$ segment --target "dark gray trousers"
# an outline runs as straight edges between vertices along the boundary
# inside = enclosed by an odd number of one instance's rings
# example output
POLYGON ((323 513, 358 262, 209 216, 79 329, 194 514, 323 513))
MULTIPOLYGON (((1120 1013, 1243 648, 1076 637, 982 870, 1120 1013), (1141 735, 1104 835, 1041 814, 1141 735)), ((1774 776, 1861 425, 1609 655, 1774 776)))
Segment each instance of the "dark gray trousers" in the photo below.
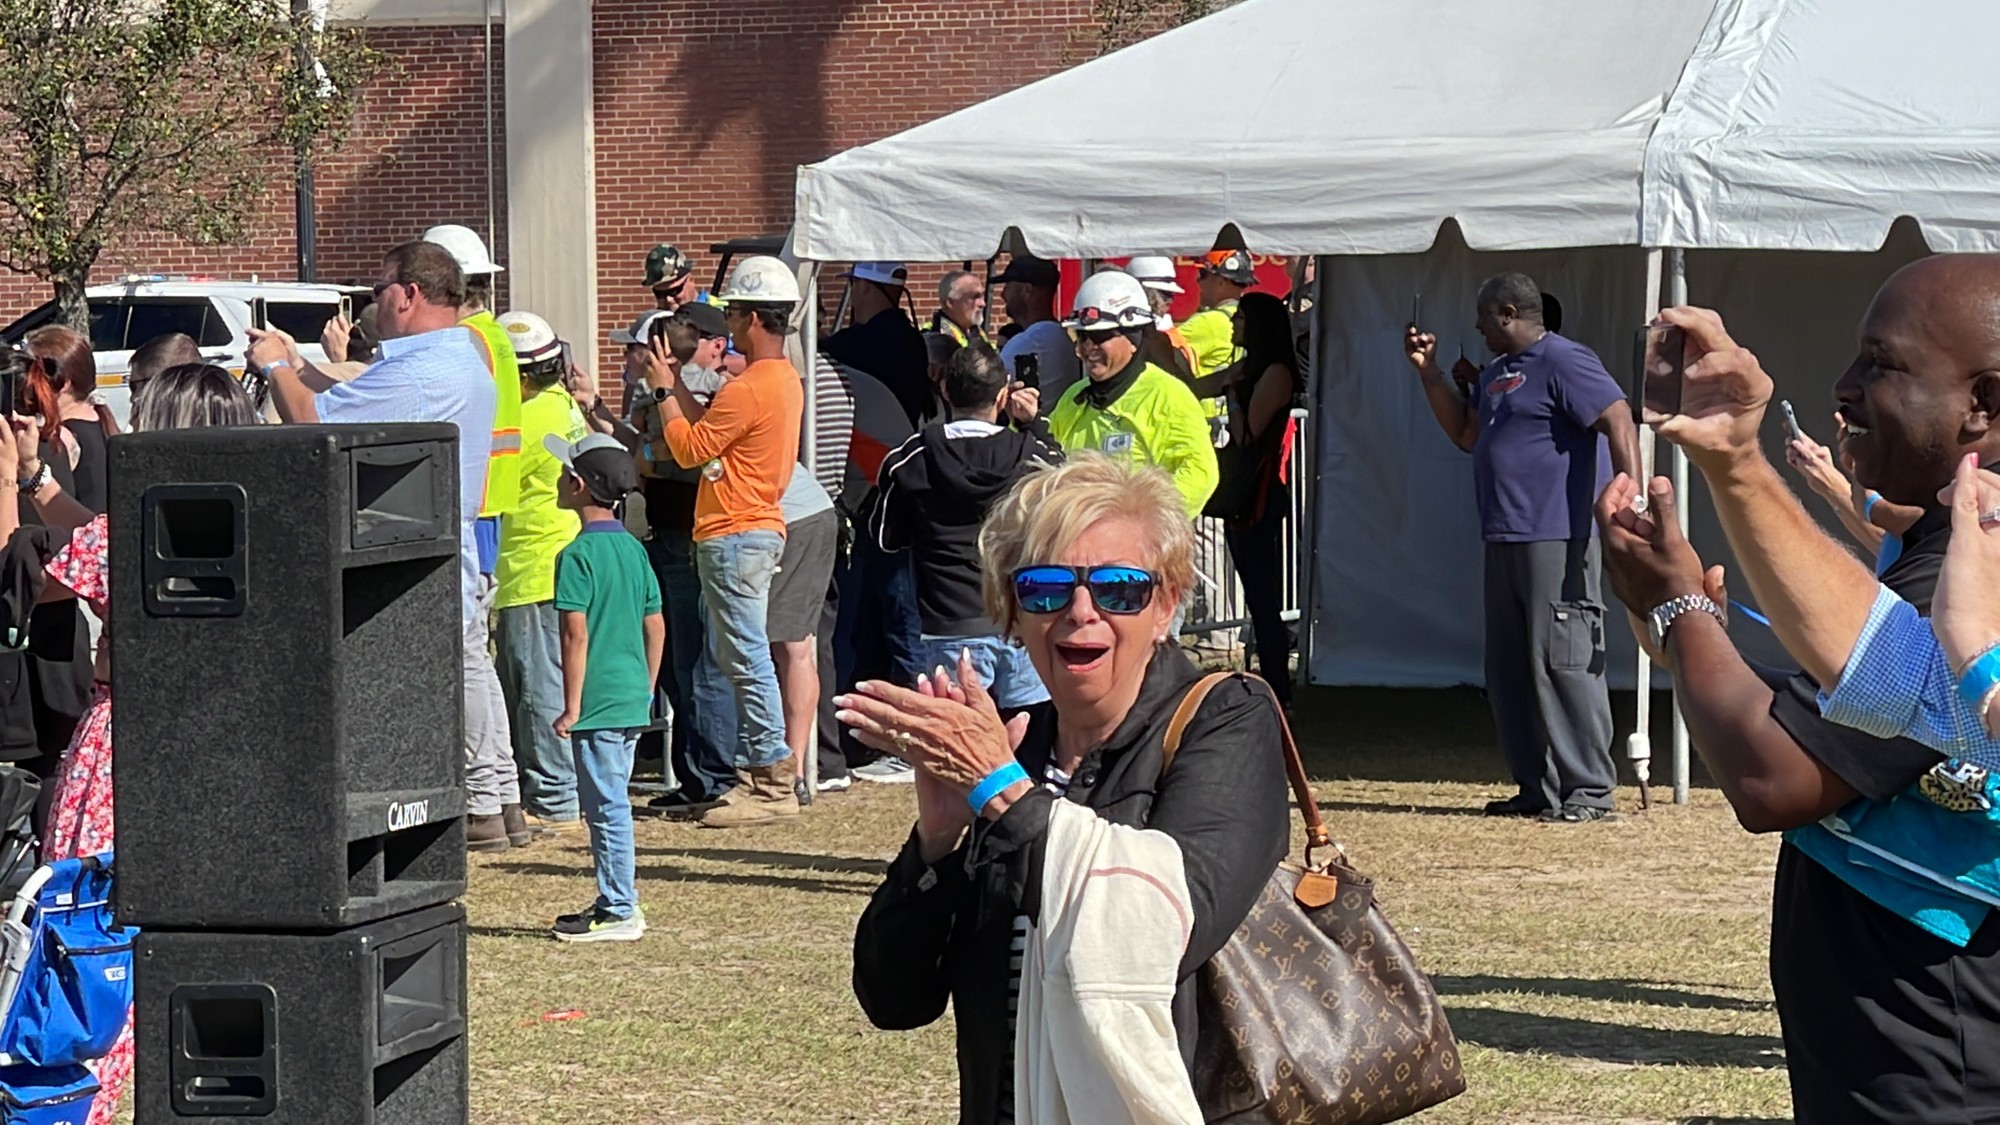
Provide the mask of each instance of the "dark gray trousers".
POLYGON ((1552 808, 1564 805, 1609 808, 1617 777, 1611 755, 1612 721, 1604 670, 1605 608, 1600 596, 1599 543, 1594 537, 1578 540, 1485 544, 1485 665, 1487 694, 1505 759, 1524 801, 1552 808))

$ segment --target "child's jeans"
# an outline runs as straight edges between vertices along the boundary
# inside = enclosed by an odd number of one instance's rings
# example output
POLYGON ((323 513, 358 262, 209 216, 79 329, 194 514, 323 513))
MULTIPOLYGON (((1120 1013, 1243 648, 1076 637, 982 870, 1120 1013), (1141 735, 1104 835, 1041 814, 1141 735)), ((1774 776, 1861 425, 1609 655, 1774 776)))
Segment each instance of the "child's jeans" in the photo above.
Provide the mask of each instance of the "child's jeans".
POLYGON ((599 893, 596 906, 617 919, 631 917, 637 908, 633 822, 628 791, 640 728, 615 728, 572 732, 570 738, 575 761, 580 814, 588 828, 599 893))

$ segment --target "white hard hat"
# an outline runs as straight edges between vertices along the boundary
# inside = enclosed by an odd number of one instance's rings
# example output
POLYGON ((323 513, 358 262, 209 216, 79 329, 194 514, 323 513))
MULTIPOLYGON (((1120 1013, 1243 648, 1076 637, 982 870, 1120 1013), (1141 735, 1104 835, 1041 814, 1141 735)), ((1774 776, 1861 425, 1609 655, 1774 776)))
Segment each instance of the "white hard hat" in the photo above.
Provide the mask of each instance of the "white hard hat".
POLYGON ((801 299, 800 289, 792 269, 776 257, 757 255, 745 258, 735 267, 717 300, 727 303, 733 301, 768 304, 797 304, 801 299))
POLYGON ((1126 265, 1125 271, 1138 279, 1145 288, 1176 294, 1184 293, 1183 289, 1177 282, 1177 270, 1171 258, 1164 256, 1133 256, 1126 265))
POLYGON ((1094 274, 1081 284, 1074 300, 1072 317, 1062 323, 1064 327, 1087 331, 1096 329, 1137 327, 1154 323, 1154 315, 1145 292, 1138 279, 1123 271, 1105 271, 1094 274))
POLYGON ((507 334, 519 362, 524 365, 542 362, 561 355, 561 343, 551 327, 542 317, 526 311, 509 311, 498 320, 507 334))
POLYGON ((486 245, 476 232, 465 226, 454 224, 445 224, 432 227, 424 234, 422 240, 444 248, 455 258, 463 273, 469 276, 503 273, 502 267, 492 261, 486 245))

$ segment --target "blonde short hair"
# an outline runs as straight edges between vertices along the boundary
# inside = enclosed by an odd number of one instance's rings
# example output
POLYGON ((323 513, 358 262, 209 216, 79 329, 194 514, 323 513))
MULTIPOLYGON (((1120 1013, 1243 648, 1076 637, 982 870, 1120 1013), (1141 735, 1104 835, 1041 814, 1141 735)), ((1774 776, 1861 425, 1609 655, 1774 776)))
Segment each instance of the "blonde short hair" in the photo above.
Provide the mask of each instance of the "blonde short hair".
POLYGON ((1091 527, 1106 519, 1127 520, 1143 530, 1141 561, 1174 596, 1189 590, 1195 581, 1193 526, 1171 477, 1162 469, 1081 451, 1063 465, 1027 474, 989 512, 979 536, 983 600, 989 616, 1011 634, 1018 615, 1011 575, 1021 567, 1054 562, 1091 527))

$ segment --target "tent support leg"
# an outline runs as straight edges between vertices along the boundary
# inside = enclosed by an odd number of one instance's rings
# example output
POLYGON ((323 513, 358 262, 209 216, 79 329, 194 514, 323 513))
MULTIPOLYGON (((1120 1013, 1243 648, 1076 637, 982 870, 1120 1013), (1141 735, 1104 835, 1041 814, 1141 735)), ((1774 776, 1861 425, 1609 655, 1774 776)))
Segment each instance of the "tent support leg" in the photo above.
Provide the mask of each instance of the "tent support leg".
MULTIPOLYGON (((807 275, 802 294, 799 329, 804 368, 802 372, 805 390, 801 432, 801 450, 807 472, 816 474, 818 470, 816 397, 818 346, 818 263, 801 263, 807 275)), ((819 769, 816 733, 806 740, 807 746, 800 764, 808 802, 818 797, 819 769)), ((834 668, 816 668, 817 676, 833 676, 834 668)), ((816 701, 814 715, 814 724, 816 729, 818 713, 816 701)), ((815 646, 815 666, 818 650, 815 646)))
MULTIPOLYGON (((1673 799, 1676 805, 1687 805, 1690 794, 1690 747, 1688 730, 1676 691, 1674 695, 1672 738, 1673 799)), ((1688 535, 1691 505, 1687 454, 1677 445, 1672 452, 1672 481, 1677 504, 1678 521, 1683 537, 1688 535)), ((1672 306, 1685 305, 1689 300, 1684 249, 1675 248, 1669 254, 1669 293, 1672 306)))
MULTIPOLYGON (((1635 695, 1636 716, 1635 729, 1626 742, 1626 756, 1631 764, 1639 789, 1642 808, 1650 807, 1651 723, 1652 706, 1651 691, 1652 670, 1650 657, 1640 645, 1636 660, 1635 695)), ((1645 252, 1645 307, 1643 321, 1650 322, 1660 308, 1662 252, 1659 248, 1647 248, 1645 252)), ((1650 479, 1654 462, 1655 436, 1649 427, 1639 426, 1639 448, 1643 481, 1650 479)))

